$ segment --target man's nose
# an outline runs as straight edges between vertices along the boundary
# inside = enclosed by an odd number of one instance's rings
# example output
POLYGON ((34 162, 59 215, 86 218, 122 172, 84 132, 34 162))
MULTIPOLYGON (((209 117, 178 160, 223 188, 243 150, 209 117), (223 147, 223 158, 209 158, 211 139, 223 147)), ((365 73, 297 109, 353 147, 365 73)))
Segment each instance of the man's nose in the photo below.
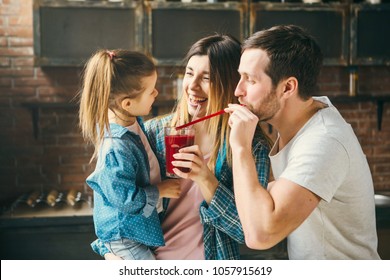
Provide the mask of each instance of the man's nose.
POLYGON ((245 91, 244 91, 241 79, 240 80, 236 87, 234 94, 237 97, 244 96, 245 91))

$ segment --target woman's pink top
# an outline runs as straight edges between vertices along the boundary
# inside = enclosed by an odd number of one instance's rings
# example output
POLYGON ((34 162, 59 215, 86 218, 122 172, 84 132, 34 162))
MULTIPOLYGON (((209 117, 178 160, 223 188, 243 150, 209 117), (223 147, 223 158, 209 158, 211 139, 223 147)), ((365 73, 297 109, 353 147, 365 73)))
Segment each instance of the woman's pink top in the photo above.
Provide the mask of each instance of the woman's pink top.
MULTIPOLYGON (((165 260, 204 260, 203 226, 200 221, 199 207, 201 203, 204 199, 198 186, 193 181, 181 179, 181 184, 182 192, 180 198, 176 199, 171 199, 164 219, 162 225, 166 245, 157 249, 156 252, 156 259, 165 260)), ((205 162, 208 162, 209 156, 205 158, 205 162)))

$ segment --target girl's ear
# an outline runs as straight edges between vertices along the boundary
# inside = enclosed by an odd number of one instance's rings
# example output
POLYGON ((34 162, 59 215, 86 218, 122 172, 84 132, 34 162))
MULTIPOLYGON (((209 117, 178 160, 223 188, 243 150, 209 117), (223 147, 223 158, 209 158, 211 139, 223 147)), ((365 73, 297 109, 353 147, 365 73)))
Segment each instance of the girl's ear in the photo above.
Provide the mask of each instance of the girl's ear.
POLYGON ((122 109, 127 110, 125 111, 129 111, 130 108, 132 104, 132 100, 129 98, 125 98, 121 101, 121 105, 122 109))

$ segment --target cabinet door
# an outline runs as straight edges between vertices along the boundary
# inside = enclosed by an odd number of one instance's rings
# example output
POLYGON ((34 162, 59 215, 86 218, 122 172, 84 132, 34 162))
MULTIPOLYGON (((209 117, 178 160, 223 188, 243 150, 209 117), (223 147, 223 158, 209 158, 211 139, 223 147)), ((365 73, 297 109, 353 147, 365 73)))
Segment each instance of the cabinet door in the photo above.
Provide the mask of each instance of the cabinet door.
POLYGON ((74 224, 67 222, 62 224, 42 221, 38 226, 23 226, 23 222, 14 227, 2 227, 0 233, 0 258, 3 260, 87 260, 102 259, 100 256, 94 253, 90 245, 96 238, 91 216, 91 222, 84 224, 74 224))
POLYGON ((356 4, 351 6, 351 64, 356 65, 390 65, 390 4, 376 5, 370 5, 356 4))
POLYGON ((148 50, 157 61, 159 65, 181 65, 182 60, 192 44, 203 37, 217 33, 225 34, 229 34, 235 37, 239 40, 243 40, 246 35, 246 4, 237 2, 215 3, 216 4, 204 3, 192 3, 158 2, 146 2, 145 15, 147 25, 146 36, 148 50))
POLYGON ((117 2, 63 1, 34 0, 34 43, 35 63, 39 66, 82 66, 85 62, 93 53, 99 49, 115 49, 122 48, 136 50, 141 50, 142 32, 142 2, 138 2, 126 0, 122 2, 117 2))
POLYGON ((277 25, 286 24, 292 24, 300 26, 306 29, 316 40, 320 46, 324 56, 324 65, 348 65, 348 58, 349 30, 348 5, 342 4, 336 4, 332 5, 326 4, 318 4, 312 5, 285 3, 253 3, 251 6, 250 29, 251 33, 277 25))

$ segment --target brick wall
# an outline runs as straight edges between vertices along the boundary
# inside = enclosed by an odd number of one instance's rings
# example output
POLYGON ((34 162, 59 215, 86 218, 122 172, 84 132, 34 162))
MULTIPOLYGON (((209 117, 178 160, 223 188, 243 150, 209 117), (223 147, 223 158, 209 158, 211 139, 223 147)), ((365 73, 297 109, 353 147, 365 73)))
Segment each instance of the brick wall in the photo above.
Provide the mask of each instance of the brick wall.
MULTIPOLYGON (((83 181, 93 168, 88 164, 92 149, 83 143, 77 124, 77 108, 42 108, 39 121, 40 133, 37 139, 34 138, 32 124, 31 111, 21 104, 33 98, 42 101, 56 101, 69 100, 75 96, 79 87, 80 68, 42 68, 34 67, 33 62, 32 0, 0 0, 0 160, 0 205, 6 205, 21 194, 35 190, 47 191, 51 189, 66 190, 73 188, 80 190, 88 190, 83 181)), ((349 104, 336 104, 345 118, 352 124, 368 158, 373 175, 376 190, 390 190, 390 108, 388 103, 384 104, 382 130, 377 131, 376 104, 372 102, 362 102, 349 104)), ((390 68, 384 67, 359 67, 359 92, 365 94, 390 94, 390 68)), ((348 70, 344 67, 325 67, 322 73, 320 83, 320 94, 333 95, 348 95, 348 70)), ((168 99, 172 98, 174 76, 181 70, 171 67, 160 67, 158 89, 160 93, 159 99, 168 99)))

